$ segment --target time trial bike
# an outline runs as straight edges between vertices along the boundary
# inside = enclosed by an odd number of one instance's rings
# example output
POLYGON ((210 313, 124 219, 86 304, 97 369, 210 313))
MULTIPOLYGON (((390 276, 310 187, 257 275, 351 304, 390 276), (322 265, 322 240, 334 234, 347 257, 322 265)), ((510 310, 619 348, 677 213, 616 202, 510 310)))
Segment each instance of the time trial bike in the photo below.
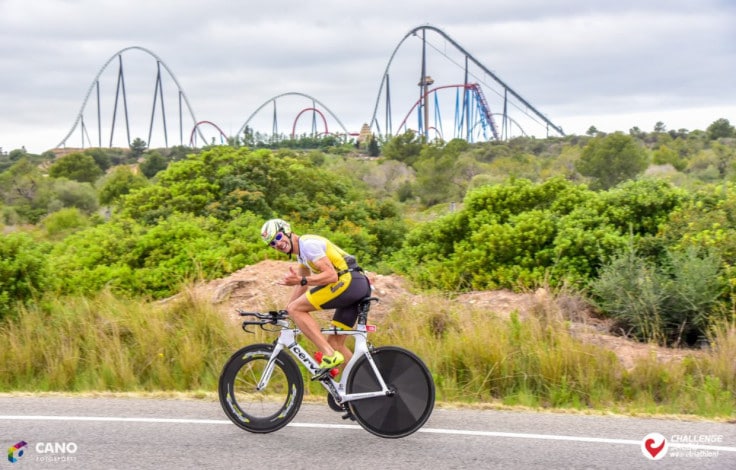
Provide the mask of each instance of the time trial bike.
POLYGON ((404 348, 393 346, 373 347, 367 340, 368 333, 375 331, 375 326, 367 323, 371 303, 379 300, 375 297, 366 297, 359 302, 359 316, 355 329, 321 328, 324 335, 349 335, 355 339, 353 356, 345 365, 339 380, 335 380, 339 369, 325 370, 319 368, 319 363, 296 341, 300 331, 293 324, 285 310, 264 312, 237 311, 245 319, 242 324, 243 331, 253 333, 247 328, 254 325, 268 331, 280 332, 273 344, 254 344, 246 346, 234 353, 224 365, 219 379, 218 394, 223 410, 230 420, 242 429, 255 433, 267 433, 279 430, 291 422, 299 410, 304 396, 304 379, 299 368, 298 363, 328 391, 328 404, 333 410, 342 412, 372 434, 386 438, 398 438, 410 435, 423 426, 433 411, 435 399, 435 387, 431 373, 419 357, 404 348))

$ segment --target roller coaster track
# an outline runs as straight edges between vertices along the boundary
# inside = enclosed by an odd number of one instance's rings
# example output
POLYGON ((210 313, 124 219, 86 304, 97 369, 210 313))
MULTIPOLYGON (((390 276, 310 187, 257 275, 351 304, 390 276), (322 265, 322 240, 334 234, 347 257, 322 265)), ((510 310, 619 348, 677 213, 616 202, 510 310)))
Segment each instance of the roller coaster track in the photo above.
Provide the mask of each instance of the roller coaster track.
MULTIPOLYGON (((371 128, 376 128, 377 132, 381 134, 380 124, 377 119, 377 115, 382 95, 382 91, 386 88, 386 131, 390 136, 390 110, 389 71, 392 63, 402 45, 409 38, 422 32, 423 51, 426 43, 426 31, 432 31, 440 35, 456 49, 465 56, 466 62, 470 61, 482 70, 504 89, 504 100, 508 93, 522 104, 532 113, 546 124, 548 129, 552 129, 561 136, 565 135, 561 127, 557 126, 502 80, 481 63, 459 44, 443 31, 435 26, 423 25, 412 29, 400 40, 391 55, 384 71, 378 91, 370 123, 371 128)), ((419 85, 424 87, 422 96, 428 96, 427 85, 422 85, 426 78, 425 59, 423 52, 422 63, 422 77, 419 85)), ((483 107, 488 111, 489 123, 493 123, 487 104, 483 107)), ((498 135, 497 129, 493 134, 498 135)), ((494 129, 496 126, 491 124, 494 129)))
MULTIPOLYGON (((277 99, 287 96, 299 96, 304 97, 318 104, 328 112, 330 116, 334 119, 342 129, 346 136, 350 134, 344 125, 340 120, 328 107, 312 96, 298 92, 289 92, 276 95, 265 102, 254 111, 251 114, 245 121, 238 131, 237 136, 243 135, 250 121, 265 107, 270 103, 274 103, 274 107, 277 99)), ((274 116, 274 134, 277 133, 276 121, 274 116)), ((292 127, 292 138, 295 129, 292 127)), ((296 125, 296 119, 294 123, 296 125)))
POLYGON ((486 123, 490 126, 492 134, 496 140, 499 140, 499 134, 492 115, 486 99, 481 87, 477 83, 469 84, 469 89, 474 92, 477 96, 479 101, 479 107, 482 113, 484 119, 480 122, 486 123))
MULTIPOLYGON (((510 103, 538 125, 542 123, 546 124, 548 135, 551 130, 564 137, 563 129, 552 122, 442 30, 434 26, 424 25, 411 29, 396 45, 383 72, 369 126, 375 134, 390 137, 393 130, 390 121, 391 99, 389 85, 389 71, 399 51, 408 38, 420 36, 422 43, 422 66, 420 84, 420 97, 409 112, 418 110, 419 131, 426 137, 430 128, 442 135, 442 126, 438 90, 453 87, 463 91, 463 100, 456 99, 455 136, 471 141, 478 136, 477 131, 482 128, 484 139, 489 139, 485 131, 489 130, 493 139, 500 140, 508 137, 507 131, 512 123, 526 136, 520 124, 511 118, 507 111, 510 96, 516 101, 510 103), (428 45, 442 54, 441 50, 427 41, 427 32, 438 33, 446 42, 446 53, 448 44, 455 48, 454 52, 464 56, 465 82, 458 85, 445 85, 430 89, 434 81, 426 73, 426 50, 428 45), (497 88, 491 88, 503 101, 503 111, 493 113, 481 84, 488 86, 485 81, 471 83, 469 67, 471 63, 478 67, 486 76, 491 78, 503 89, 503 93, 498 93, 497 88), (381 131, 377 116, 384 91, 386 103, 386 118, 385 133, 381 131), (433 92, 435 103, 435 126, 429 124, 428 99, 433 92), (497 119, 502 123, 501 128, 497 125, 497 119)), ((189 141, 190 146, 196 144, 195 134, 205 141, 201 128, 205 124, 214 127, 219 133, 221 140, 230 140, 212 121, 197 121, 188 99, 175 75, 159 56, 144 47, 132 46, 120 50, 108 59, 100 69, 89 86, 81 107, 71 128, 57 147, 66 146, 68 140, 81 125, 82 147, 86 139, 91 144, 85 125, 84 112, 95 88, 97 93, 97 122, 100 147, 102 144, 102 127, 100 115, 100 79, 103 73, 114 60, 119 60, 116 95, 110 134, 110 146, 112 146, 121 89, 128 145, 130 145, 130 128, 123 70, 123 53, 132 50, 142 51, 155 59, 157 68, 156 85, 148 130, 148 144, 150 144, 157 101, 160 96, 164 138, 168 148, 168 140, 161 75, 162 66, 178 88, 180 133, 183 146, 182 113, 183 103, 187 109, 193 124, 189 141)), ((295 118, 291 127, 291 138, 295 137, 296 125, 301 115, 309 110, 313 112, 312 133, 316 134, 316 115, 320 116, 324 125, 324 134, 329 133, 326 114, 336 121, 344 136, 355 136, 360 134, 348 130, 335 113, 317 99, 307 94, 298 92, 286 92, 269 99, 252 112, 239 129, 235 137, 242 136, 255 116, 269 104, 273 104, 272 135, 278 138, 277 99, 288 96, 300 96, 312 101, 312 106, 303 109, 295 118), (317 103, 324 112, 317 108, 317 103)), ((404 127, 409 114, 398 128, 404 127)), ((497 101, 493 100, 493 106, 497 106, 497 101)), ((455 65, 462 67, 458 61, 455 65)))
MULTIPOLYGON (((405 128, 406 123, 413 111, 426 102, 430 94, 435 94, 441 90, 451 88, 461 88, 476 98, 477 102, 477 107, 480 112, 480 123, 484 131, 487 125, 489 127, 493 136, 496 140, 500 140, 500 136, 492 114, 481 88, 477 83, 461 84, 443 85, 427 90, 424 96, 415 102, 397 129, 405 128)), ((469 97, 465 93, 464 100, 464 106, 469 107, 470 105, 467 101, 469 97)))
POLYGON ((214 123, 210 121, 204 120, 206 121, 200 121, 196 123, 190 134, 189 143, 189 147, 196 147, 196 136, 200 126, 204 125, 208 125, 214 128, 218 132, 220 137, 221 143, 227 142, 228 138, 222 129, 214 123))
MULTIPOLYGON (((83 133, 85 132, 83 120, 83 114, 93 90, 97 87, 98 117, 98 126, 100 126, 99 81, 100 77, 113 60, 118 59, 120 64, 118 75, 118 91, 122 83, 124 105, 126 116, 126 129, 128 125, 126 98, 124 86, 124 79, 122 65, 122 54, 127 51, 132 50, 139 50, 153 57, 157 62, 157 66, 163 66, 170 76, 178 88, 180 100, 183 99, 193 123, 197 123, 194 113, 187 97, 174 74, 161 58, 151 51, 145 48, 137 46, 133 46, 124 48, 114 54, 100 69, 90 85, 79 112, 70 130, 57 146, 57 148, 65 146, 67 141, 80 123, 82 123, 83 133)), ((152 114, 149 129, 149 142, 153 123, 153 115, 156 105, 156 94, 154 94, 154 100, 152 114)), ((156 91, 162 93, 160 77, 160 70, 157 78, 156 91)), ((114 131, 114 116, 112 126, 110 137, 110 146, 112 146, 112 139, 114 131)), ((164 131, 165 129, 165 114, 163 111, 163 96, 161 96, 162 113, 164 116, 164 131)), ((117 103, 118 97, 116 93, 115 106, 115 113, 117 110, 117 103)), ((180 127, 181 125, 181 104, 180 106, 180 127)), ((183 140, 183 134, 180 128, 180 132, 183 140)), ((128 143, 130 143, 130 137, 128 134, 128 143)), ((99 134, 101 141, 101 128, 99 134)), ((204 138, 200 132, 200 137, 204 138)))

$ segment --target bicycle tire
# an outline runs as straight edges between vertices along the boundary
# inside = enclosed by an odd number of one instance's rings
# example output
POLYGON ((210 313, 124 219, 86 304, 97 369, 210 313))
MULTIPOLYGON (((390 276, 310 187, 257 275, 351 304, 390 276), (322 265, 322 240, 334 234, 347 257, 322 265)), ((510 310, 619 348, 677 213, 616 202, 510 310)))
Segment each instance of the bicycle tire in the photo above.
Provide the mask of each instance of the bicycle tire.
MULTIPOLYGON (((365 429, 375 435, 387 438, 398 438, 407 436, 421 428, 431 415, 435 400, 435 386, 431 375, 425 364, 414 353, 399 347, 389 346, 374 349, 371 354, 388 388, 394 392, 392 395, 346 402, 350 411, 360 425, 365 429)), ((350 373, 346 389, 349 394, 376 391, 380 386, 366 357, 362 357, 350 373)))
POLYGON ((255 390, 274 348, 268 344, 256 344, 244 347, 233 354, 223 367, 219 380, 218 393, 221 405, 225 413, 232 422, 244 430, 255 433, 267 433, 276 431, 284 427, 294 418, 300 407, 304 392, 303 378, 295 361, 282 351, 276 358, 272 375, 266 388, 261 391, 255 390))

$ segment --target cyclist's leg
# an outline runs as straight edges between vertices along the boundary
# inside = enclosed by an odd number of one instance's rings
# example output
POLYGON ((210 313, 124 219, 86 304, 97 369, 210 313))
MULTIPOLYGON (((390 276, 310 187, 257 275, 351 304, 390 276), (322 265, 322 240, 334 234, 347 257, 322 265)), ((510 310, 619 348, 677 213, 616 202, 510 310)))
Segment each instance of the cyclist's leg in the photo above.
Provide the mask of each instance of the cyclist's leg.
POLYGON ((352 356, 352 352, 350 348, 346 345, 346 335, 330 335, 327 337, 327 341, 334 350, 341 352, 344 358, 345 363, 349 362, 352 356))
POLYGON ((327 340, 321 332, 321 328, 317 321, 312 317, 311 312, 316 309, 307 299, 306 294, 301 296, 289 303, 287 310, 290 316, 294 321, 297 326, 314 345, 326 356, 333 356, 335 351, 333 347, 327 340))
MULTIPOLYGON (((360 271, 343 276, 350 277, 348 286, 334 298, 323 304, 321 308, 334 308, 335 312, 332 320, 332 324, 340 328, 347 329, 352 329, 357 321, 358 311, 358 302, 370 294, 370 285, 366 277, 360 271)), ((327 340, 333 348, 341 352, 345 358, 347 363, 352 356, 352 351, 345 345, 347 336, 343 335, 330 335, 327 340)))

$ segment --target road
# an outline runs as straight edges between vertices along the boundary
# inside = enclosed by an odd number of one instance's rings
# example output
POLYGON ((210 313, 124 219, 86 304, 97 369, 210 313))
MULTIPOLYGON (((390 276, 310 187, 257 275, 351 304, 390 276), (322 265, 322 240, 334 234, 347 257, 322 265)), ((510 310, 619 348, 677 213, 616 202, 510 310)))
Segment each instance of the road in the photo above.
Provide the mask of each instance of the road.
MULTIPOLYGON (((628 469, 636 468, 736 469, 736 425, 725 423, 575 414, 437 408, 428 422, 419 432, 401 439, 382 439, 371 434, 321 404, 304 404, 294 421, 283 430, 261 436, 243 431, 228 421, 217 402, 204 400, 134 398, 37 396, 6 396, 0 396, 0 444, 9 450, 9 458, 1 457, 0 468, 151 469, 309 469, 320 468, 428 470, 463 469, 628 469), (642 444, 649 433, 659 433, 667 439, 666 448, 655 455, 663 457, 655 461, 644 455, 642 444)), ((656 452, 658 447, 653 445, 648 452, 656 452)))

